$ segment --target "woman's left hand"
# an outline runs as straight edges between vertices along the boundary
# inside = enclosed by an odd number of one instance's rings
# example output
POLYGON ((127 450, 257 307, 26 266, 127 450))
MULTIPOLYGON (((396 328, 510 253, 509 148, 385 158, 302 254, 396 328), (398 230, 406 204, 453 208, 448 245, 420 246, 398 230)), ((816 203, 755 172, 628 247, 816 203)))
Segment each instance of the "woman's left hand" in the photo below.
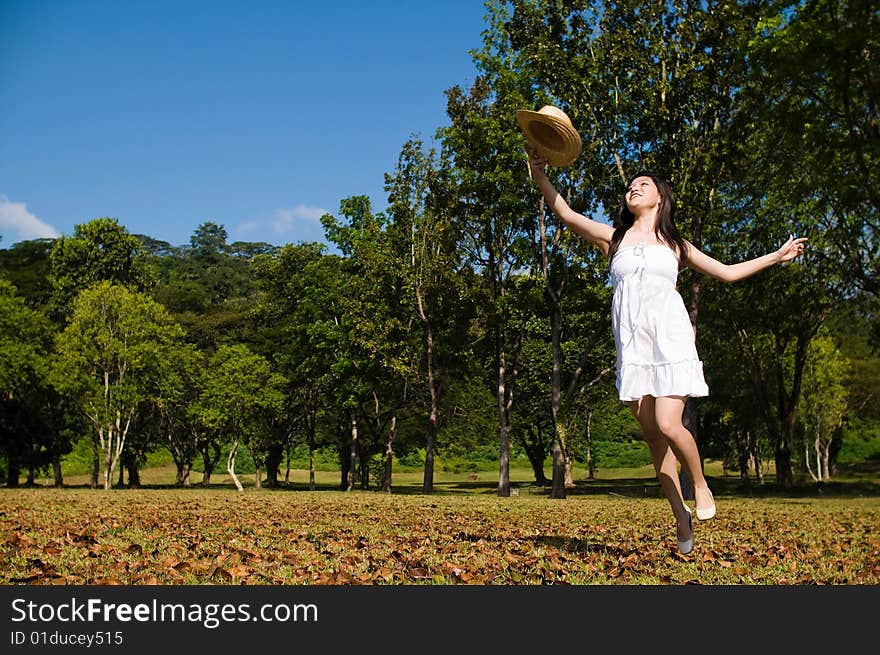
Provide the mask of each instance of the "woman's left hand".
POLYGON ((792 235, 787 242, 777 251, 781 262, 786 262, 794 259, 804 252, 804 244, 807 240, 807 238, 794 238, 792 235))

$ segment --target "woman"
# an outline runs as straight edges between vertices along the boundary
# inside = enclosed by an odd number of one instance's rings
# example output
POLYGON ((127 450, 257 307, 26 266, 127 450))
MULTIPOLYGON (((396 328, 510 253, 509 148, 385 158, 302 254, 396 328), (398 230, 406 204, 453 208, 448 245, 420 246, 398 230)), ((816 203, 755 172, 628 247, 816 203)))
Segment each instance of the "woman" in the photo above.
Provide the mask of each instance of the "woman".
POLYGON ((635 176, 624 191, 617 228, 590 219, 572 210, 545 174, 546 160, 529 148, 529 164, 532 175, 553 213, 578 235, 599 247, 609 261, 613 289, 612 326, 617 352, 617 387, 620 399, 629 406, 640 425, 649 446, 656 475, 676 518, 678 550, 685 555, 692 551, 694 542, 691 510, 684 502, 677 474, 677 460, 692 478, 697 519, 708 520, 715 516, 715 502, 702 471, 701 460, 694 438, 681 422, 687 396, 708 396, 690 319, 675 285, 678 271, 683 266, 726 282, 736 282, 780 262, 790 261, 803 252, 805 238, 791 238, 777 251, 757 258, 728 266, 705 254, 681 236, 674 224, 675 197, 667 181, 645 171, 635 176))

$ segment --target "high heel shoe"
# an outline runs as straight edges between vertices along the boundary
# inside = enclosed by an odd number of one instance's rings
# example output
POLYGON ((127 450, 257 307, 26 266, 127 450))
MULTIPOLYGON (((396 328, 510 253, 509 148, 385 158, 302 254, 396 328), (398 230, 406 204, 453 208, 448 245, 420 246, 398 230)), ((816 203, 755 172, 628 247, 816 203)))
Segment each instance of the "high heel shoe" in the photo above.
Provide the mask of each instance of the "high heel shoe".
POLYGON ((691 512, 689 508, 685 507, 687 515, 689 538, 683 541, 679 540, 677 534, 677 544, 679 552, 684 555, 688 554, 693 550, 694 542, 694 537, 691 512))
POLYGON ((710 496, 711 504, 709 507, 704 508, 696 507, 696 514, 697 518, 701 521, 706 521, 713 518, 716 513, 716 506, 714 500, 711 490, 707 490, 710 496))

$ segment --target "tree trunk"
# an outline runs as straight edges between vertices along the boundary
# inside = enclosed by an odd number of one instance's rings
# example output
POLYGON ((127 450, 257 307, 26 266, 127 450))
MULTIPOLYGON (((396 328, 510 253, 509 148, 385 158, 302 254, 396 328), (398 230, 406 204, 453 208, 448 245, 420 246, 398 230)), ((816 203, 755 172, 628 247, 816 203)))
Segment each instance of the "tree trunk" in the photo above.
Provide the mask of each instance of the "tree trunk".
POLYGON ((783 488, 790 488, 793 483, 793 475, 791 465, 791 452, 789 447, 787 441, 782 441, 776 450, 775 455, 776 475, 777 485, 783 488))
POLYGON ((349 457, 349 463, 348 476, 346 482, 346 491, 351 491, 354 489, 357 464, 358 450, 358 431, 357 420, 353 412, 350 417, 350 434, 349 457))
POLYGON ((427 374, 430 399, 430 407, 428 429, 426 437, 426 443, 423 482, 423 494, 433 494, 433 486, 436 440, 438 432, 439 414, 439 391, 434 376, 434 354, 433 329, 430 322, 426 320, 427 344, 427 374))
POLYGON ((388 439, 386 443, 384 468, 383 477, 382 490, 389 493, 391 492, 392 480, 393 456, 394 454, 393 445, 397 432, 397 415, 392 416, 388 439))
POLYGON ((587 416, 586 427, 586 456, 588 472, 588 480, 595 480, 595 464, 592 452, 592 442, 591 427, 592 411, 589 411, 587 416))
POLYGON ((838 454, 842 444, 843 424, 841 424, 833 431, 830 443, 828 445, 828 458, 829 472, 836 475, 836 463, 838 454))
POLYGON ((243 487, 235 472, 235 463, 238 445, 239 442, 237 438, 233 442, 227 460, 227 471, 239 492, 243 492, 243 487))
POLYGON ((54 485, 56 488, 60 488, 64 485, 63 481, 63 477, 60 456, 54 455, 52 459, 52 463, 54 476, 54 485))
POLYGON ((309 489, 314 491, 316 487, 315 472, 315 461, 316 441, 315 437, 316 425, 315 411, 310 409, 306 417, 307 440, 309 467, 309 489))
POLYGON ((807 351, 812 334, 802 333, 796 339, 791 389, 789 393, 785 394, 783 382, 785 378, 782 355, 783 351, 777 340, 778 354, 776 368, 778 391, 777 408, 781 421, 780 438, 776 450, 776 468, 777 484, 784 488, 790 488, 793 484, 793 474, 791 458, 791 447, 802 383, 807 351))
POLYGON ((740 479, 747 484, 749 483, 749 433, 747 430, 744 435, 741 431, 736 431, 735 436, 735 440, 737 453, 737 466, 740 479))
POLYGON ((547 278, 547 294, 551 299, 552 306, 551 319, 552 362, 551 385, 551 410, 554 426, 553 461, 553 468, 551 498, 558 499, 566 499, 566 455, 565 450, 567 417, 562 415, 561 402, 561 372, 562 366, 561 343, 561 314, 557 298, 550 288, 548 275, 545 262, 545 278, 547 278))
POLYGON ((121 411, 117 411, 116 418, 113 424, 106 427, 106 442, 103 438, 103 431, 99 431, 99 437, 101 437, 102 446, 105 450, 104 457, 105 455, 104 463, 105 467, 104 476, 104 489, 108 490, 112 488, 112 475, 113 471, 119 462, 124 448, 126 437, 131 421, 131 414, 124 422, 121 411))
POLYGON ((544 462, 546 458, 546 452, 543 441, 538 427, 533 426, 528 429, 532 434, 532 440, 527 435, 523 437, 523 446, 533 470, 536 484, 543 486, 548 483, 544 470, 544 462))
POLYGON ((204 444, 204 447, 200 449, 202 455, 204 472, 203 473, 202 485, 207 487, 210 483, 213 472, 221 456, 221 450, 219 444, 213 441, 204 444), (210 453, 213 449, 213 455, 210 453))
POLYGON ((340 462, 340 477, 341 475, 340 486, 340 490, 347 490, 349 481, 349 473, 353 468, 350 450, 350 446, 347 442, 338 444, 338 454, 340 462))
POLYGON ((575 485, 573 479, 573 475, 572 471, 573 461, 567 450, 568 449, 564 449, 565 472, 564 479, 566 488, 573 488, 575 485))
POLYGON ((171 414, 166 414, 166 420, 169 426, 165 439, 165 444, 172 455, 177 471, 175 485, 181 487, 189 487, 191 483, 190 478, 193 463, 199 451, 198 433, 187 426, 181 425, 177 431, 173 427, 175 421, 171 414))
POLYGON ((7 455, 7 475, 6 486, 9 488, 15 488, 19 487, 20 469, 20 461, 17 455, 7 455))
POLYGON ((830 441, 824 444, 823 457, 824 475, 826 480, 830 479, 830 451, 831 443, 830 441))
POLYGON ((558 499, 565 499, 566 495, 565 490, 565 455, 561 443, 561 438, 558 436, 554 439, 552 451, 552 459, 553 463, 552 470, 552 475, 551 498, 558 499))
POLYGON ((504 338, 502 332, 503 328, 499 325, 499 332, 497 340, 498 370, 497 400, 499 412, 499 468, 498 493, 499 497, 510 497, 510 432, 508 410, 508 392, 506 384, 506 368, 504 338))
POLYGON ((104 483, 103 481, 104 490, 110 490, 112 486, 113 458, 112 454, 113 434, 112 428, 108 430, 106 444, 101 443, 104 451, 104 483))
POLYGON ((316 487, 315 470, 315 446, 313 440, 314 439, 310 439, 308 447, 309 449, 309 486, 310 490, 314 491, 316 487))
POLYGON ((128 476, 129 482, 129 488, 138 489, 141 485, 137 457, 132 457, 131 461, 127 463, 128 476))
MULTIPOLYGON (((268 450, 266 458, 266 487, 273 488, 279 486, 279 471, 284 458, 285 446, 284 442, 274 442, 268 450)), ((289 441, 291 436, 288 432, 285 442, 289 441)))
POLYGON ((814 481, 821 482, 821 464, 818 458, 818 442, 814 440, 813 448, 814 446, 814 451, 817 457, 817 462, 820 474, 818 477, 812 470, 811 461, 812 458, 810 454, 809 444, 805 438, 804 443, 804 458, 806 469, 808 473, 814 481))
POLYGON ((261 465, 255 465, 255 489, 262 489, 262 473, 263 473, 261 465))
POLYGON ((760 449, 756 447, 753 452, 753 458, 755 470, 755 479, 759 485, 764 485, 764 474, 761 456, 760 455, 760 449))
POLYGON ((91 441, 93 458, 92 459, 92 464, 90 486, 94 489, 99 487, 99 473, 101 468, 100 461, 100 451, 97 438, 93 436, 91 441))
POLYGON ((359 462, 359 470, 360 488, 363 490, 369 490, 370 462, 370 457, 368 453, 364 453, 360 453, 358 458, 359 462))
POLYGON ((191 470, 189 465, 185 461, 176 462, 177 472, 176 485, 182 487, 190 487, 190 474, 191 470))

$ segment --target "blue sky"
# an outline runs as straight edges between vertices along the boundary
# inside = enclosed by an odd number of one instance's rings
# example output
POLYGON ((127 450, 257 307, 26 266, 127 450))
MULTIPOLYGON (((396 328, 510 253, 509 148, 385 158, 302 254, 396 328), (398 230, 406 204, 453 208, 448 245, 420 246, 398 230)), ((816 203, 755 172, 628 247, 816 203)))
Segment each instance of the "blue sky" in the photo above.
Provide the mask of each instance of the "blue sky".
POLYGON ((469 50, 480 48, 486 10, 481 0, 266 1, 210 2, 150 0, 0 0, 0 248, 25 239, 72 234, 75 226, 98 217, 113 216, 132 233, 146 234, 174 245, 186 244, 197 226, 209 220, 225 226, 230 240, 261 241, 277 244, 324 239, 318 218, 325 212, 337 214, 341 198, 368 194, 376 210, 385 209, 384 174, 394 169, 402 144, 415 133, 430 144, 437 128, 447 124, 444 90, 455 85, 469 87, 477 73, 469 50))

